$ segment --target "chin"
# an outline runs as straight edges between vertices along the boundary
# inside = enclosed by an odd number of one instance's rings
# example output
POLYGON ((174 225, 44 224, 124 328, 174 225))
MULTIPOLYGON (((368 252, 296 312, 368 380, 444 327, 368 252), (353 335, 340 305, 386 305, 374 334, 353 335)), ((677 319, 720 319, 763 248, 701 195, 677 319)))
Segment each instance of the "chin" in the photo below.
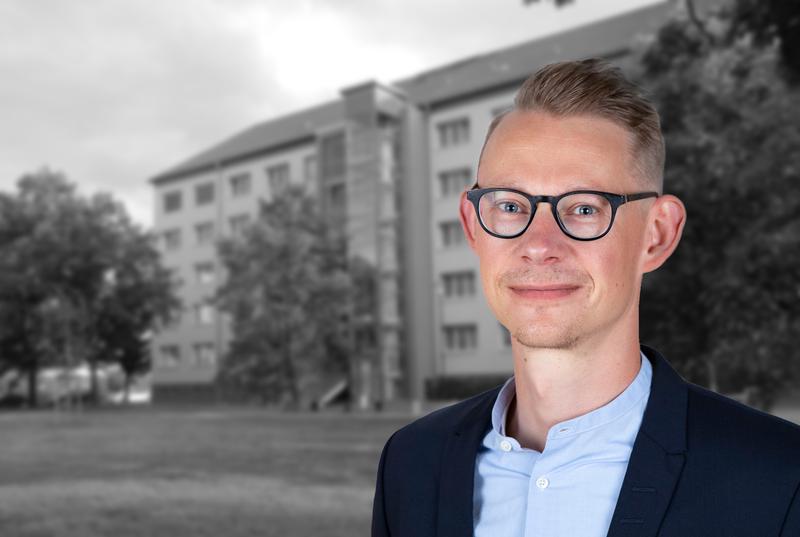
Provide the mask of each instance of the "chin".
POLYGON ((515 329, 511 332, 513 339, 517 340, 521 345, 531 348, 552 349, 570 350, 576 348, 580 340, 580 336, 573 331, 564 327, 550 327, 546 328, 531 326, 528 326, 515 329))

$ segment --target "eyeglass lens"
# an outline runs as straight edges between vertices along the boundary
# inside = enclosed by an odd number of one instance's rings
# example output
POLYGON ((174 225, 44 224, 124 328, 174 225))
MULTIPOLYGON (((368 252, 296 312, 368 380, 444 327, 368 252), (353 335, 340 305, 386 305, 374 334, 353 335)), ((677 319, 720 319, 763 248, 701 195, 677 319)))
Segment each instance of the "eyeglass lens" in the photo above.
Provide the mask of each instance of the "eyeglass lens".
MULTIPOLYGON (((606 232, 611 223, 613 209, 608 199, 601 195, 586 193, 576 193, 561 198, 556 207, 557 214, 564 228, 572 236, 583 239, 598 237, 606 232)), ((500 190, 485 193, 480 199, 479 204, 480 218, 487 229, 500 236, 513 236, 519 234, 528 224, 531 217, 532 207, 527 198, 515 192, 500 190)))

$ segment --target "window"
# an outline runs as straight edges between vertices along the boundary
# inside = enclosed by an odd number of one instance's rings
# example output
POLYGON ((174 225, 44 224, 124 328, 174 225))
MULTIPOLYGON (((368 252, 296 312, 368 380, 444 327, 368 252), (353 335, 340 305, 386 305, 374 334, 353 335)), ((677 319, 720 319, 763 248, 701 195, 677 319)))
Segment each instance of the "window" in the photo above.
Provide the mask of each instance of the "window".
POLYGON ((167 368, 176 367, 180 361, 180 347, 177 345, 162 345, 159 350, 158 361, 160 366, 167 368))
POLYGON ((450 196, 459 194, 473 182, 472 170, 469 168, 460 168, 439 173, 440 192, 442 196, 450 196))
POLYGON ((210 262, 205 262, 203 263, 199 263, 195 265, 195 269, 196 281, 201 284, 209 284, 215 282, 215 275, 214 264, 210 262))
POLYGON ((214 343, 208 342, 194 344, 195 363, 196 365, 207 366, 214 366, 217 362, 217 357, 214 343))
POLYGON ((473 324, 465 324, 461 325, 448 325, 444 326, 445 348, 448 350, 454 350, 473 349, 477 347, 477 326, 473 324))
POLYGON ((344 132, 329 135, 323 138, 320 145, 321 161, 321 166, 320 170, 324 181, 344 177, 346 168, 345 139, 344 132))
POLYGON ((341 183, 339 184, 331 185, 328 189, 328 206, 331 211, 343 211, 345 207, 345 184, 341 183))
POLYGON ((164 239, 164 244, 165 250, 170 251, 174 251, 180 249, 181 245, 181 234, 180 229, 172 229, 165 231, 163 235, 164 239))
POLYGON ((449 297, 456 297, 471 296, 475 295, 475 274, 471 271, 463 271, 461 272, 446 273, 442 275, 443 282, 444 296, 449 297))
POLYGON ((354 327, 354 332, 355 348, 360 350, 367 349, 374 349, 377 343, 375 329, 374 325, 370 324, 362 325, 354 327))
POLYGON ((195 225, 196 244, 201 245, 205 245, 213 243, 214 239, 214 222, 203 222, 195 225))
POLYGON ((233 197, 239 197, 248 195, 251 191, 251 177, 249 173, 236 174, 230 178, 231 192, 233 197))
POLYGON ((250 223, 250 215, 245 214, 230 217, 229 222, 231 235, 234 237, 242 237, 246 229, 250 223))
POLYGON ((212 203, 214 200, 214 196, 215 192, 214 188, 214 184, 209 182, 209 183, 200 184, 196 186, 195 191, 196 206, 204 205, 212 203))
POLYGON ((511 347, 511 335, 509 331, 506 327, 499 323, 499 327, 501 332, 501 342, 504 347, 511 347))
POLYGON ((307 187, 311 187, 317 178, 317 160, 315 155, 311 155, 304 158, 304 181, 307 187))
POLYGON ((164 212, 169 213, 177 211, 181 209, 182 203, 182 195, 180 191, 172 191, 165 194, 163 198, 164 206, 164 212))
POLYGON ((213 323, 214 319, 214 309, 212 305, 206 302, 195 304, 194 309, 195 323, 204 325, 213 323))
POLYGON ((438 125, 440 147, 449 147, 463 144, 469 141, 469 118, 461 118, 455 120, 443 122, 438 125))
POLYGON ((440 228, 442 240, 442 245, 446 247, 452 247, 460 245, 464 243, 464 235, 459 221, 440 222, 440 228))
POLYGON ((290 181, 290 169, 288 163, 283 163, 278 165, 272 166, 266 169, 270 191, 273 196, 278 195, 283 192, 288 188, 290 181))

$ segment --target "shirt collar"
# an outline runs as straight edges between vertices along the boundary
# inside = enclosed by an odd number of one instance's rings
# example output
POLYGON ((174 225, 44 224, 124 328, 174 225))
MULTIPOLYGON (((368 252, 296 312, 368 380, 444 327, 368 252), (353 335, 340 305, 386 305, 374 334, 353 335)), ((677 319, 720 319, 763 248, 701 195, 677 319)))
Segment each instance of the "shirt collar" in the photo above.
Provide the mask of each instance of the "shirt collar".
MULTIPOLYGON (((652 377, 652 367, 649 360, 640 351, 640 368, 638 374, 625 390, 614 399, 605 405, 580 416, 553 425, 548 432, 547 440, 556 434, 561 438, 581 433, 604 425, 624 415, 638 403, 641 399, 649 394, 652 377)), ((506 437, 506 426, 508 409, 515 396, 515 383, 513 375, 503 384, 492 409, 492 427, 495 433, 502 437, 506 437)))

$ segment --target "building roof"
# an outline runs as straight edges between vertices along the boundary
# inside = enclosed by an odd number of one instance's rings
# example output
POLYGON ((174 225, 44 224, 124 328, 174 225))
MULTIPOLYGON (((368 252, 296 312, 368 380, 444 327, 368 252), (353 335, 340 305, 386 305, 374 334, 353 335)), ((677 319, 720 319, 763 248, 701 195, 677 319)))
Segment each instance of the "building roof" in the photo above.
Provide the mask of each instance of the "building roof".
MULTIPOLYGON (((556 61, 594 56, 613 57, 624 55, 637 34, 652 34, 663 24, 671 7, 669 2, 664 2, 592 23, 564 32, 526 42, 516 46, 462 60, 395 82, 394 86, 404 91, 410 101, 418 105, 433 106, 514 85, 545 64, 556 61)), ((151 183, 159 184, 193 173, 298 143, 312 140, 317 129, 338 121, 344 118, 344 106, 342 100, 335 100, 288 115, 263 121, 199 153, 152 178, 151 183)))
POLYGON ((395 85, 403 89, 412 102, 431 106, 490 90, 518 84, 542 66, 552 62, 590 57, 613 57, 626 54, 637 35, 651 35, 663 25, 671 7, 670 3, 664 2, 592 23, 567 31, 530 41, 508 48, 469 58, 396 82, 395 85))
POLYGON ((269 151, 313 140, 316 131, 320 128, 342 119, 344 115, 344 105, 340 99, 312 107, 294 113, 260 122, 197 154, 152 178, 150 182, 157 184, 210 168, 236 161, 269 151))

